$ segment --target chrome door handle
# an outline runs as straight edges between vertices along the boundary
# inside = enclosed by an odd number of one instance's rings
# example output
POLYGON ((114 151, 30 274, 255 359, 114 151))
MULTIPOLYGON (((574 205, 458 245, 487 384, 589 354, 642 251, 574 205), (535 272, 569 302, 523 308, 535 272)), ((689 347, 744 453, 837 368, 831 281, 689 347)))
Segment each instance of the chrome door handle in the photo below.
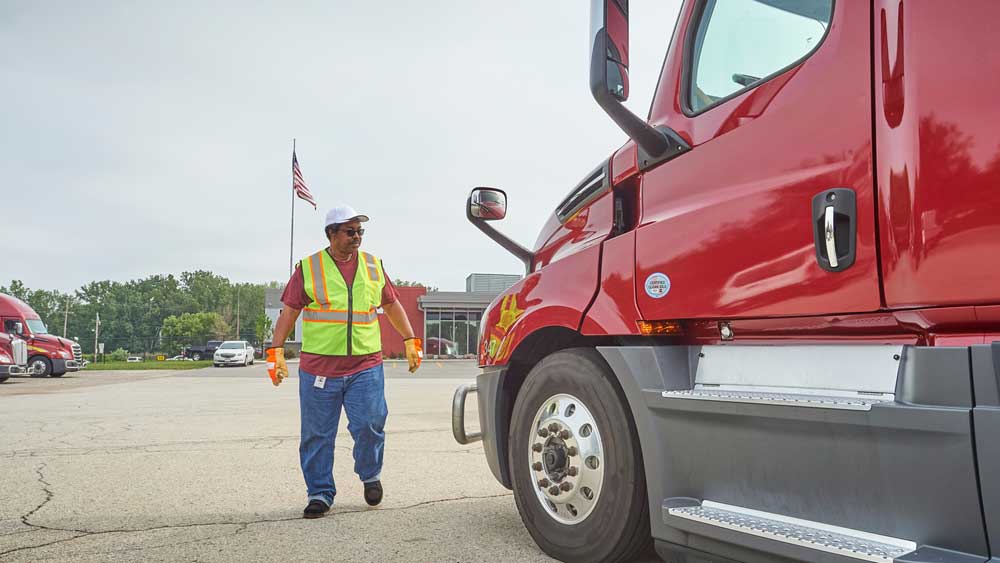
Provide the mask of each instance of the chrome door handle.
POLYGON ((839 267, 836 251, 836 242, 834 220, 834 206, 827 206, 825 210, 824 228, 825 242, 827 252, 827 256, 831 267, 835 268, 839 267))
POLYGON ((815 195, 812 199, 812 227, 816 259, 820 268, 829 272, 841 272, 851 267, 855 263, 857 252, 857 196, 851 188, 830 188, 815 195))

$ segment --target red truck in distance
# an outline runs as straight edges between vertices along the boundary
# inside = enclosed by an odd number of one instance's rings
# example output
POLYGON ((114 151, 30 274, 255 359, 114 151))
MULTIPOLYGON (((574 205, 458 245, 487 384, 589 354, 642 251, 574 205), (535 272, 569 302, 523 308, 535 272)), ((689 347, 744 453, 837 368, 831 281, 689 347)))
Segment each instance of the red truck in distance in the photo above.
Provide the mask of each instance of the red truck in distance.
POLYGON ((15 335, 26 342, 29 366, 33 374, 42 377, 60 377, 68 372, 74 372, 80 370, 83 359, 81 347, 77 342, 50 334, 41 318, 29 305, 12 296, 0 294, 0 319, 4 332, 15 335))
POLYGON ((29 375, 33 373, 32 369, 27 367, 28 356, 26 343, 21 339, 16 336, 0 332, 0 383, 4 382, 12 376, 29 375))
POLYGON ((527 276, 497 298, 484 314, 478 350, 480 374, 455 392, 452 429, 460 444, 482 439, 489 469, 510 490, 525 526, 543 552, 564 561, 628 561, 652 547, 670 562, 1000 562, 1000 259, 1000 54, 996 47, 1000 2, 911 0, 684 0, 646 118, 627 111, 629 58, 664 54, 629 52, 628 0, 592 0, 590 91, 598 104, 630 138, 573 188, 548 219, 532 248, 524 248, 491 226, 509 210, 504 191, 477 187, 467 200, 467 218, 524 263, 527 276), (470 393, 478 397, 479 433, 466 433, 464 405, 470 393))

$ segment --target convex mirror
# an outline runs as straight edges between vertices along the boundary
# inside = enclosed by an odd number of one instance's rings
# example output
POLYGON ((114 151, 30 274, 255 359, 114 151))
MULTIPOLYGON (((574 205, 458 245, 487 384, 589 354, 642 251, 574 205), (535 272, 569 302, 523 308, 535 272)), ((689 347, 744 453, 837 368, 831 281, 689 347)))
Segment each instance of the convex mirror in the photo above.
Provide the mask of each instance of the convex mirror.
POLYGON ((507 201, 505 192, 499 189, 484 187, 478 187, 473 190, 470 197, 468 213, 471 217, 486 220, 499 220, 504 218, 506 214, 507 201))

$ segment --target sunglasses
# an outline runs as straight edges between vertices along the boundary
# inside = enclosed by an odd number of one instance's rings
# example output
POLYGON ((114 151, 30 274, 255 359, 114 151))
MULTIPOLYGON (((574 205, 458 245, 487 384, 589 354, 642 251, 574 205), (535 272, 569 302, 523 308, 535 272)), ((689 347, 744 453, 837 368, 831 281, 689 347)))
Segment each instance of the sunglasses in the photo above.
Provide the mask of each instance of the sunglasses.
POLYGON ((339 231, 345 233, 349 237, 354 237, 356 233, 359 236, 363 236, 365 232, 365 228, 352 229, 354 228, 348 228, 346 229, 339 229, 339 231))

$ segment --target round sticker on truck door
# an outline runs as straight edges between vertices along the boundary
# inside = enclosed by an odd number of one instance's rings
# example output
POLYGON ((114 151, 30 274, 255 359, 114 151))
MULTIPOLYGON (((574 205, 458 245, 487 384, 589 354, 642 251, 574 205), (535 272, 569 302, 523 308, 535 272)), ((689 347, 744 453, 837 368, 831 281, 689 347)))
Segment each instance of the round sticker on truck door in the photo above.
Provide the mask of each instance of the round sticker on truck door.
POLYGON ((668 276, 662 273, 657 272, 648 276, 645 282, 645 291, 651 298, 658 299, 664 297, 668 294, 671 288, 671 282, 668 276))

